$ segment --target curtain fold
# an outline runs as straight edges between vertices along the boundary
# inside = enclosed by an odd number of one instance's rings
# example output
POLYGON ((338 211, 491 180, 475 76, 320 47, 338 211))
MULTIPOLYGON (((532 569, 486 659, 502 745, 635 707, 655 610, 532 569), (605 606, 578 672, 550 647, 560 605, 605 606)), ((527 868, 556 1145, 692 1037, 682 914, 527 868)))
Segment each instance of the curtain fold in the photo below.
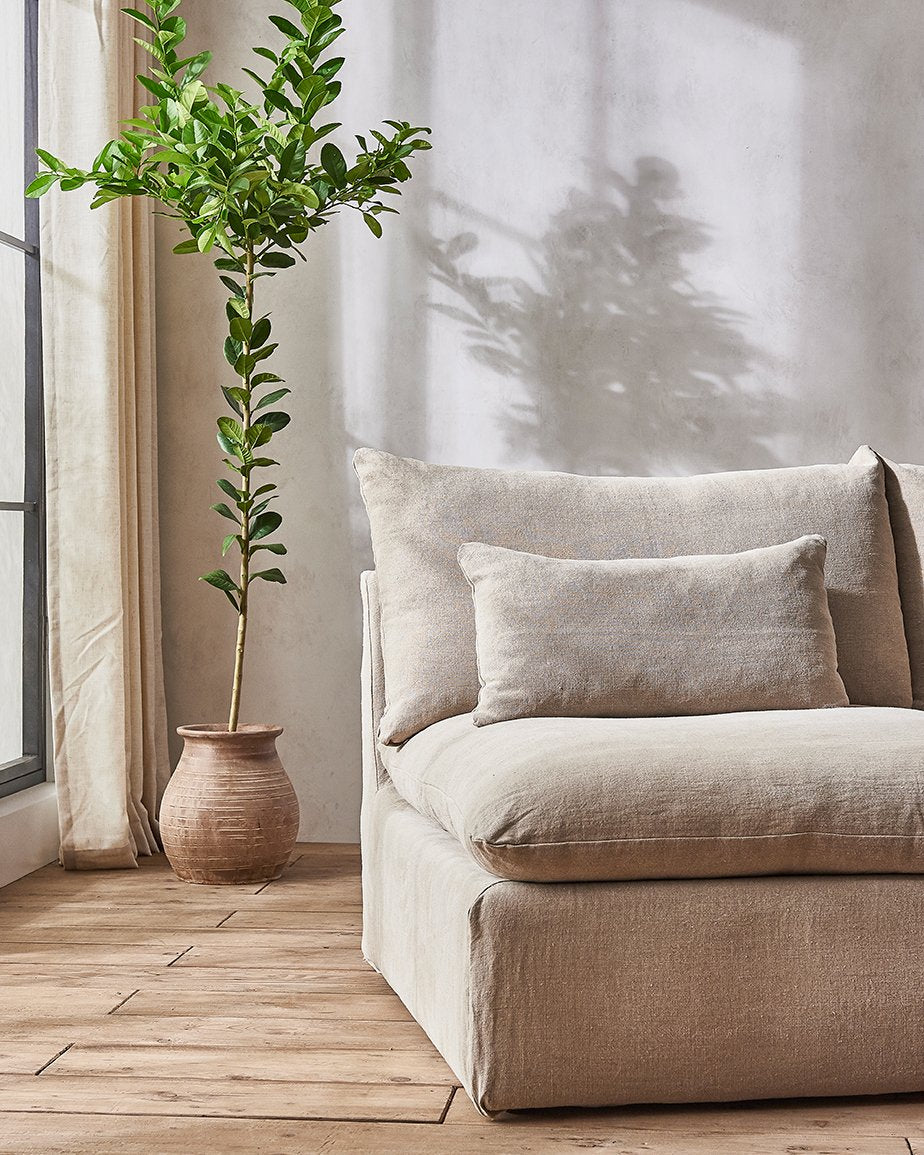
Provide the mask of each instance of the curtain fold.
MULTIPOLYGON (((46 450, 49 671, 63 866, 73 869, 130 867, 157 849, 156 810, 169 774, 161 649, 156 457, 156 404, 154 347, 153 224, 150 205, 130 198, 89 211, 89 190, 65 193, 55 190, 41 201, 46 450)), ((136 107, 136 74, 147 66, 134 42, 131 23, 111 0, 70 0, 40 5, 40 144, 69 163, 86 167, 136 107)))

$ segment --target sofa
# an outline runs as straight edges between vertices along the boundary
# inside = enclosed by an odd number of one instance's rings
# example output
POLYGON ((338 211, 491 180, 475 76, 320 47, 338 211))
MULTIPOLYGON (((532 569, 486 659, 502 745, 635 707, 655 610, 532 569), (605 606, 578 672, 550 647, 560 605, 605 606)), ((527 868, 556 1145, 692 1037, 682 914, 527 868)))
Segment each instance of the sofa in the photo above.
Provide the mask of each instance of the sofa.
MULTIPOLYGON (((924 578, 924 468, 891 464, 864 446, 845 464, 667 478, 588 477, 433 465, 360 449, 354 462, 370 521, 375 570, 361 576, 363 612, 363 952, 421 1024, 484 1116, 531 1108, 889 1093, 924 1089, 924 710, 924 578), (696 713, 694 707, 582 710, 571 693, 568 716, 554 716, 541 704, 476 725, 486 685, 477 597, 459 564, 466 542, 570 564, 726 555, 773 549, 802 536, 800 569, 817 581, 817 554, 824 549, 825 621, 800 634, 799 646, 819 641, 828 694, 805 708, 741 708, 696 713)), ((790 639, 788 624, 770 630, 764 610, 737 623, 723 646, 790 639)), ((661 658, 635 638, 633 685, 661 658)), ((554 654, 516 675, 523 682, 555 671, 554 654)), ((545 579, 518 585, 513 601, 545 596, 545 579)), ((721 674, 709 630, 692 639, 721 674)), ((725 599, 723 613, 752 612, 740 592, 725 599)), ((625 636, 616 630, 605 662, 617 664, 625 636)), ((690 599, 660 617, 668 633, 690 599)), ((539 640, 562 623, 539 615, 539 640)))

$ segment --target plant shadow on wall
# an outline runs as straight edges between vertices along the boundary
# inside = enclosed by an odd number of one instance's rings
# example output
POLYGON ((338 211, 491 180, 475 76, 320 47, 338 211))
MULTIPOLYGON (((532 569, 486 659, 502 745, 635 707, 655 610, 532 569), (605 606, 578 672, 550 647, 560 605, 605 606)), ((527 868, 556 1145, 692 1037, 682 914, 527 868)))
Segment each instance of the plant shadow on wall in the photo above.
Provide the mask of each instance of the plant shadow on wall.
POLYGON ((771 441, 780 428, 779 396, 746 389, 743 382, 762 356, 743 334, 745 316, 695 285, 687 268, 688 258, 709 247, 709 232, 702 223, 670 211, 669 205, 683 194, 677 169, 665 159, 644 156, 635 162, 634 180, 610 169, 594 172, 593 191, 575 188, 538 241, 522 241, 535 275, 532 279, 465 273, 463 265, 480 243, 476 235, 466 231, 445 242, 433 241, 430 248, 432 275, 448 292, 431 307, 462 325, 471 357, 501 376, 520 382, 527 396, 503 420, 509 447, 516 456, 537 456, 549 467, 590 473, 678 472, 775 465, 771 441))

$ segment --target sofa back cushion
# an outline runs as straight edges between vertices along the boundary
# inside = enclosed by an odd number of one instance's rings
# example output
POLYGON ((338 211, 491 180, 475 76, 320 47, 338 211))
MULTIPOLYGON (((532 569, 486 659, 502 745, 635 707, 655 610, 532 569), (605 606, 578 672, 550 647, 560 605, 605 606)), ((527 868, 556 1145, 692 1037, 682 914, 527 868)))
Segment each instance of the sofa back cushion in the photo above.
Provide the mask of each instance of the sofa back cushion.
POLYGON ((472 721, 478 726, 524 717, 645 717, 841 707, 849 704, 837 667, 836 641, 825 588, 825 541, 810 534, 792 542, 732 554, 599 561, 556 559, 474 542, 459 549, 459 562, 472 587, 480 690, 472 721))
POLYGON ((777 544, 814 532, 828 541, 827 576, 829 606, 837 637, 838 669, 852 704, 911 706, 911 686, 882 466, 873 451, 864 447, 846 464, 666 478, 577 476, 564 474, 431 465, 369 449, 359 449, 354 460, 369 518, 381 600, 386 704, 379 731, 380 741, 396 745, 437 720, 474 710, 478 694, 474 614, 469 587, 456 559, 459 546, 471 540, 553 557, 582 559, 659 558, 702 553, 728 553, 777 544))
POLYGON ((924 466, 909 464, 899 464, 883 459, 885 467, 886 488, 895 546, 900 595, 910 662, 914 703, 917 708, 924 708, 924 466))

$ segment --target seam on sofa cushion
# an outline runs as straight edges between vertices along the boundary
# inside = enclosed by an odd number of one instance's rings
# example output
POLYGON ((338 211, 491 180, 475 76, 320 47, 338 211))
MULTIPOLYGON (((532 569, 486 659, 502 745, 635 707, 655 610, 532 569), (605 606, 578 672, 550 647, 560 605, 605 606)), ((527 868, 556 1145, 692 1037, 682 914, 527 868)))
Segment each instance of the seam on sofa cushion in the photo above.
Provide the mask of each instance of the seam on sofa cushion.
POLYGON ((488 849, 509 850, 554 847, 585 847, 657 842, 672 844, 683 842, 708 841, 717 842, 783 840, 793 838, 815 836, 830 838, 859 839, 896 839, 924 842, 924 836, 920 835, 881 833, 852 833, 824 830, 801 830, 775 833, 731 835, 712 834, 700 835, 666 835, 619 837, 606 839, 570 840, 543 842, 495 842, 471 836, 471 843, 488 849))
MULTIPOLYGON (((400 777, 408 778, 421 788, 423 794, 427 790, 432 790, 445 799, 447 804, 457 815, 457 825, 455 830, 450 831, 438 815, 432 812, 433 808, 429 807, 426 815, 448 832, 454 834, 462 843, 466 840, 464 815, 460 805, 454 797, 442 788, 434 784, 412 776, 403 775, 398 770, 397 778, 393 770, 389 772, 393 783, 397 786, 400 777)), ((398 792, 406 802, 416 809, 418 809, 400 789, 398 792)))

